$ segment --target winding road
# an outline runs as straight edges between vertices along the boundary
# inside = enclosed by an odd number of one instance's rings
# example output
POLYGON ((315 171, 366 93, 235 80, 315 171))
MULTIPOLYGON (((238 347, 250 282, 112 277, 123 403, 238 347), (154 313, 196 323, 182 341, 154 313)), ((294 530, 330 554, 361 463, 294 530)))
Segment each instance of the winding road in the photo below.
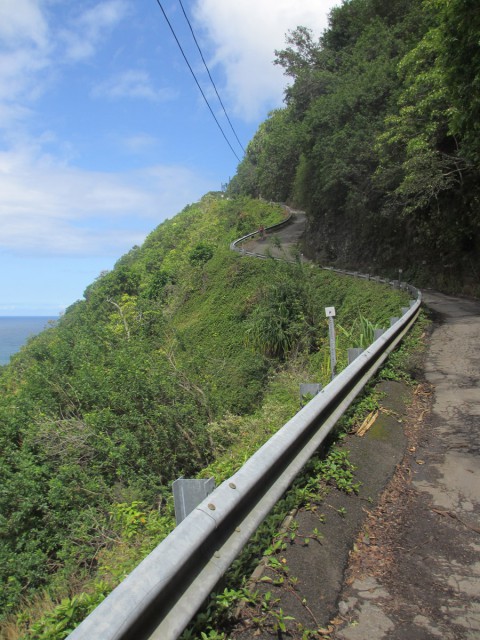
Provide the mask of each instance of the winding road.
MULTIPOLYGON (((368 434, 356 454, 364 457, 363 484, 377 478, 378 492, 373 487, 368 495, 377 497, 373 505, 359 504, 350 496, 344 525, 319 545, 313 545, 299 558, 298 546, 284 551, 285 562, 294 568, 299 585, 295 599, 291 590, 279 589, 274 592, 286 614, 294 613, 296 622, 289 625, 293 638, 303 636, 294 626, 299 622, 308 628, 322 627, 321 634, 313 636, 341 640, 479 640, 480 633, 480 302, 428 291, 423 293, 423 301, 433 315, 433 329, 428 339, 428 351, 422 366, 425 383, 418 386, 412 407, 398 406, 391 411, 403 412, 403 429, 384 424, 382 434, 368 434), (304 600, 304 615, 296 601, 304 600)), ((305 227, 305 215, 297 211, 294 224, 275 233, 279 241, 250 240, 246 248, 249 252, 287 259, 293 245, 298 245, 305 227)), ((264 629, 255 633, 259 639, 278 638, 278 634, 264 629)), ((248 629, 238 629, 234 637, 243 640, 250 637, 248 629)), ((390 388, 394 395, 401 396, 401 389, 390 388)), ((300 513, 300 521, 311 516, 300 513)))
MULTIPOLYGON (((293 261, 298 254, 302 236, 305 232, 306 222, 306 214, 302 211, 292 210, 292 219, 289 225, 277 230, 269 232, 268 229, 263 240, 255 236, 243 244, 242 248, 249 252, 262 256, 271 256, 275 258, 293 261)), ((300 256, 303 262, 307 261, 306 257, 300 256)))

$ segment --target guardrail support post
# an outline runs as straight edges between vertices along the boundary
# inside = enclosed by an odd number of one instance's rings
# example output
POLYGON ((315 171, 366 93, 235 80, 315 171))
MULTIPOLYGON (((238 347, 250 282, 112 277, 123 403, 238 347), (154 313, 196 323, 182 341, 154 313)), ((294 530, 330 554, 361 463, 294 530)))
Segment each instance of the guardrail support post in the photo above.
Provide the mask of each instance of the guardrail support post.
POLYGON ((317 383, 301 383, 300 386, 300 407, 303 407, 309 400, 308 396, 312 396, 312 397, 316 395, 320 392, 321 388, 321 384, 317 383))
POLYGON ((391 317, 390 320, 390 325, 391 327, 401 318, 397 317, 391 317))
POLYGON ((374 341, 376 340, 382 335, 386 332, 386 329, 378 328, 379 329, 374 329, 374 341))
POLYGON ((213 477, 206 479, 186 479, 182 477, 172 483, 175 510, 176 524, 177 526, 215 489, 215 482, 213 477))
POLYGON ((349 348, 347 353, 348 355, 348 364, 351 364, 356 358, 360 356, 360 354, 365 350, 362 348, 349 348))

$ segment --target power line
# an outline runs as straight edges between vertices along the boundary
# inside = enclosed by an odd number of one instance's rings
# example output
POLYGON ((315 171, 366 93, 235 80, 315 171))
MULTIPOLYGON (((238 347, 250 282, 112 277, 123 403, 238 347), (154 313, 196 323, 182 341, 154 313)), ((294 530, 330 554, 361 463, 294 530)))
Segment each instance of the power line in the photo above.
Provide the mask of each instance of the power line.
POLYGON ((220 96, 215 83, 212 77, 209 69, 206 62, 201 49, 194 32, 193 28, 189 19, 183 5, 182 0, 178 0, 182 9, 184 16, 187 22, 196 45, 200 54, 202 60, 211 82, 214 88, 219 101, 222 107, 227 120, 238 143, 242 149, 245 154, 245 150, 239 138, 227 113, 226 109, 220 96))
POLYGON ((233 153, 239 162, 241 161, 231 144, 213 111, 204 93, 192 68, 180 43, 175 32, 161 3, 160 0, 156 0, 174 37, 186 63, 212 115, 225 140, 233 153))

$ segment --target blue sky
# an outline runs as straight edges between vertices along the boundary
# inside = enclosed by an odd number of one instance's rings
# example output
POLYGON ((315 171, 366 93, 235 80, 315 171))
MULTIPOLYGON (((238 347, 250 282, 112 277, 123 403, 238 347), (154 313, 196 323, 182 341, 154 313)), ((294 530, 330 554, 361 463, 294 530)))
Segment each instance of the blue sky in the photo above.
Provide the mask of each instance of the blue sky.
MULTIPOLYGON (((238 162, 220 133, 184 61, 156 0, 0 0, 0 315, 56 315, 83 295, 84 288, 135 244, 140 244, 150 231, 210 190, 217 190, 234 175, 238 162)), ((333 0, 182 0, 232 123, 244 147, 271 109, 281 106, 286 80, 280 69, 272 64, 275 49, 284 48, 286 32, 300 24, 310 27, 317 36, 326 28, 329 9, 340 2, 333 0)), ((240 158, 242 154, 217 101, 178 0, 161 1, 216 115, 240 158)))

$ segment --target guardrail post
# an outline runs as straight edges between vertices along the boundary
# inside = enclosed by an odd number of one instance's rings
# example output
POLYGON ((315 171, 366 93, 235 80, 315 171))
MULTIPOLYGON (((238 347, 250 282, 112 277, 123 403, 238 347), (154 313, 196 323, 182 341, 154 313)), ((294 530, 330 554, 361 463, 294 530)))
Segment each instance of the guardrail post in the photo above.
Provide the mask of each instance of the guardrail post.
POLYGON ((390 320, 390 326, 392 326, 401 318, 397 317, 391 317, 390 320))
POLYGON ((176 524, 177 526, 215 489, 215 482, 213 477, 206 479, 186 479, 182 477, 172 483, 175 510, 176 524))
POLYGON ((402 315, 404 315, 409 311, 410 307, 401 307, 401 311, 402 315))
POLYGON ((378 328, 379 329, 374 329, 374 341, 376 340, 382 335, 386 332, 386 329, 378 328))
POLYGON ((322 387, 320 383, 300 383, 300 407, 302 407, 310 400, 309 396, 313 397, 319 393, 322 387))
POLYGON ((348 364, 351 364, 356 358, 360 356, 360 354, 366 349, 362 348, 349 348, 347 352, 348 356, 348 364))

